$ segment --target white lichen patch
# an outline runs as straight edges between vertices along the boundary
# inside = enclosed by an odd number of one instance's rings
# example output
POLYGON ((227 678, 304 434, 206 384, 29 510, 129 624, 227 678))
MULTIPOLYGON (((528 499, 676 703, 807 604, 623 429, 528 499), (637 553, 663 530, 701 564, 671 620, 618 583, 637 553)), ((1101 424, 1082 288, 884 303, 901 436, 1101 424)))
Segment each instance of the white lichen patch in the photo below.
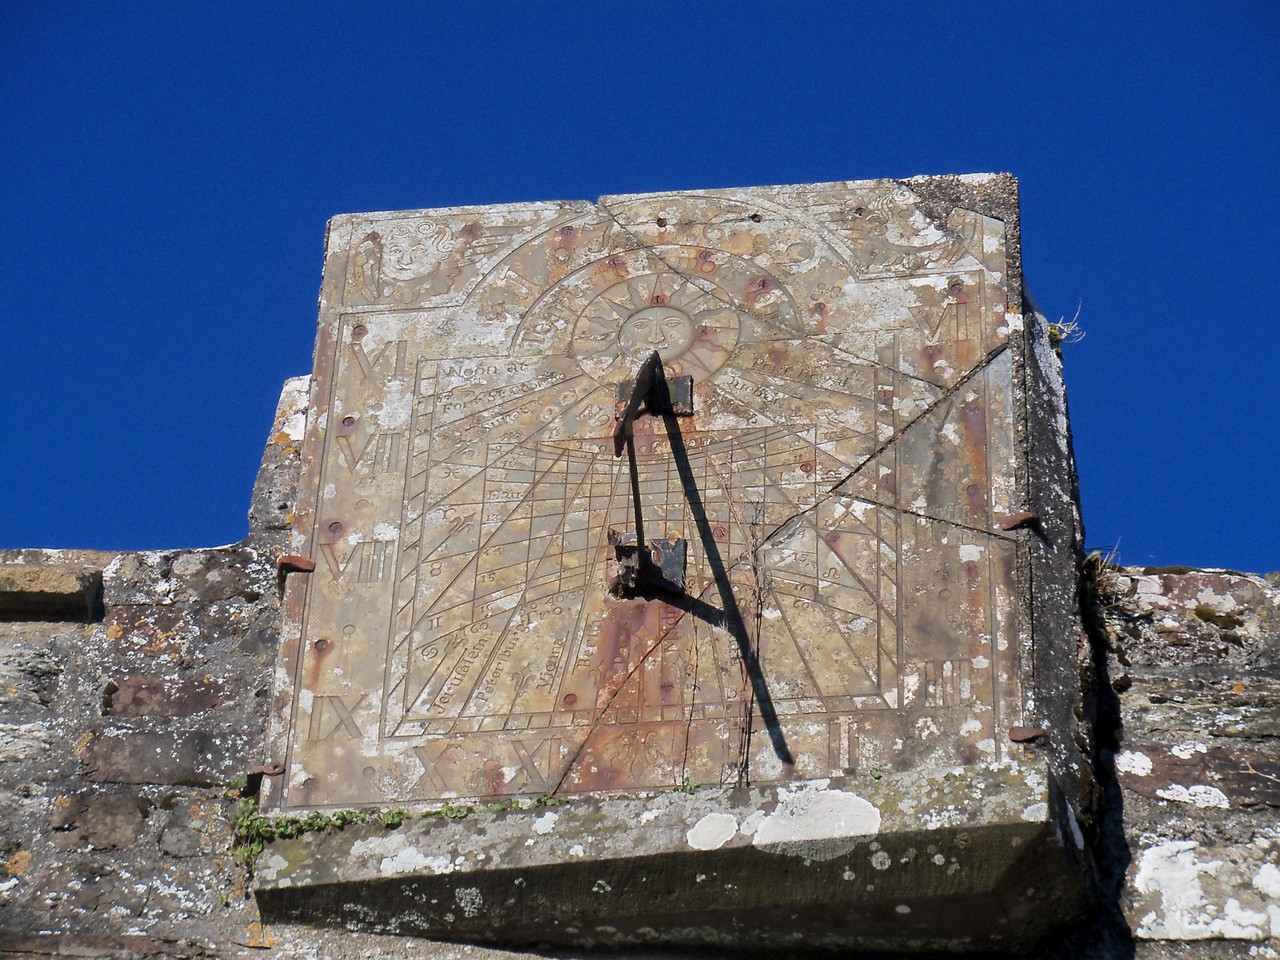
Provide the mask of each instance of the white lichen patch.
POLYGON ((554 812, 548 812, 534 819, 532 827, 534 833, 541 835, 547 835, 553 831, 559 818, 558 814, 554 812))
POLYGON ((1125 750, 1118 754, 1115 759, 1115 763, 1117 771, 1138 776, 1146 776, 1150 774, 1153 768, 1152 760, 1144 754, 1134 751, 1125 750))
POLYGON ((351 846, 350 859, 357 867, 364 860, 367 868, 376 862, 377 872, 384 876, 418 872, 433 874, 447 874, 453 872, 456 864, 447 856, 424 854, 410 843, 407 837, 398 833, 383 837, 374 837, 358 840, 351 846))
POLYGON ((705 816, 686 832, 687 841, 692 848, 699 850, 712 850, 720 848, 737 834, 739 828, 738 821, 731 815, 723 813, 712 813, 705 816))
POLYGON ((475 917, 480 913, 483 906, 483 898, 481 892, 478 888, 469 887, 455 889, 455 899, 465 916, 469 918, 475 917))
POLYGON ((1048 816, 1048 805, 1044 802, 1039 802, 1030 805, 1023 809, 1021 813, 1021 819, 1028 822, 1043 822, 1048 816))
POLYGON ((1193 785, 1189 787, 1178 784, 1173 784, 1156 790, 1156 795, 1162 799, 1184 803, 1188 803, 1201 808, 1213 808, 1226 809, 1230 807, 1229 799, 1218 788, 1207 785, 1193 785))
MULTIPOLYGON (((1252 878, 1252 884, 1267 897, 1280 903, 1280 867, 1275 863, 1265 863, 1252 878)), ((1274 932, 1280 936, 1280 929, 1274 932)))
POLYGON ((255 873, 261 880, 274 882, 276 886, 283 887, 291 885, 292 881, 290 877, 281 877, 279 873, 289 867, 289 861, 276 852, 271 852, 259 860, 255 866, 255 873))
MULTIPOLYGON (((753 835, 753 845, 767 851, 803 857, 814 860, 828 860, 853 850, 861 838, 878 834, 882 817, 878 808, 855 794, 838 790, 817 788, 801 788, 794 791, 780 790, 778 807, 764 819, 753 835)), ((823 782, 816 780, 814 787, 823 782)))
POLYGON ((1148 939, 1193 940, 1223 939, 1262 940, 1271 935, 1270 907, 1277 905, 1257 896, 1242 880, 1239 867, 1225 859, 1206 855, 1195 840, 1177 840, 1157 843, 1140 852, 1132 884, 1138 895, 1138 902, 1131 907, 1131 915, 1137 937, 1148 939))
POLYGON ((743 820, 739 829, 741 834, 745 836, 749 836, 753 835, 768 815, 764 810, 755 810, 743 820))

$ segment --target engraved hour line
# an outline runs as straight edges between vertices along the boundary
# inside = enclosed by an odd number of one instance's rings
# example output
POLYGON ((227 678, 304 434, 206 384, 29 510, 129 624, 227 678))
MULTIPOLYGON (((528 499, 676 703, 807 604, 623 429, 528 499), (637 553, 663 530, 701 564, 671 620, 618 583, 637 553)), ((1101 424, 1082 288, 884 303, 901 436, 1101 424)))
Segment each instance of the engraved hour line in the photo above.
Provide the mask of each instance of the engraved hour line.
MULTIPOLYGON (((882 616, 888 617, 892 616, 880 599, 878 591, 874 591, 867 585, 865 581, 842 555, 820 537, 819 541, 840 563, 858 583, 866 594, 870 597, 882 616)), ((883 544, 883 540, 877 537, 877 544, 883 544)), ((902 590, 896 589, 896 593, 900 594, 902 590)), ((879 545, 875 553, 879 555, 879 545)), ((894 581, 896 587, 900 581, 894 581)))
MULTIPOLYGON (((406 715, 415 713, 426 692, 446 665, 446 656, 441 656, 416 693, 409 697, 407 680, 405 686, 404 711, 406 715)), ((446 655, 452 654, 469 642, 465 627, 444 636, 456 635, 457 639, 447 645, 446 655)), ((459 700, 457 714, 452 715, 454 719, 465 714, 466 705, 475 689, 475 680, 467 694, 459 700)), ((515 615, 515 608, 501 612, 506 614, 498 640, 498 647, 515 615)), ((449 676, 458 670, 460 660, 467 654, 465 650, 459 652, 459 656, 449 662, 449 676)), ((475 675, 482 680, 485 672, 481 671, 475 675)), ((499 618, 487 617, 487 623, 499 618)), ((436 697, 443 689, 432 697, 432 705, 436 697)), ((477 644, 488 641, 476 640, 477 644)), ((443 636, 437 639, 443 640, 443 636)))
MULTIPOLYGON (((710 389, 722 395, 729 402, 745 407, 766 422, 766 429, 772 429, 798 439, 807 444, 814 443, 797 432, 797 427, 804 429, 812 429, 813 425, 809 423, 799 424, 794 424, 777 420, 757 408, 753 403, 739 397, 716 381, 711 381, 708 385, 710 389)), ((856 468, 852 465, 848 464, 831 453, 825 454, 852 470, 856 468)))
MULTIPOLYGON (((584 371, 548 386, 559 386, 576 380, 589 379, 589 391, 585 396, 575 399, 556 416, 531 433, 522 438, 518 443, 510 441, 510 448, 478 469, 480 473, 461 482, 424 507, 424 513, 440 505, 477 476, 500 463, 518 448, 527 445, 559 420, 573 412, 591 400, 592 393, 603 392, 606 388, 590 379, 584 371)), ((525 405, 542 390, 527 395, 523 398, 525 405)), ((611 409, 613 401, 610 395, 607 406, 611 409)), ((449 463, 447 459, 441 462, 449 463)))
MULTIPOLYGON (((813 692, 812 696, 823 696, 822 687, 804 655, 804 647, 796 637, 796 631, 792 630, 790 617, 787 617, 787 612, 771 582, 765 580, 764 588, 773 599, 773 605, 777 608, 778 616, 791 639, 791 648, 795 650, 796 656, 800 658, 800 663, 809 679, 813 692)), ((803 691, 799 694, 779 699, 797 700, 806 698, 803 691)), ((756 656, 764 661, 764 650, 756 649, 756 656)), ((760 612, 756 610, 756 617, 760 617, 760 612)))
MULTIPOLYGON (((583 621, 587 605, 585 595, 584 600, 579 606, 573 629, 566 645, 564 660, 557 679, 551 708, 560 702, 561 691, 579 657, 583 635, 583 621)), ((619 485, 617 481, 617 474, 620 470, 620 465, 609 461, 606 466, 612 468, 615 475, 608 486, 608 495, 605 501, 604 516, 606 520, 611 514, 619 485)), ((607 541, 597 538, 591 563, 589 569, 598 569, 605 553, 608 548, 607 541)), ((594 484, 588 491, 588 516, 595 516, 591 511, 591 503, 594 496, 594 484)), ((592 459, 591 470, 593 474, 600 460, 600 454, 595 454, 592 459)), ((512 706, 508 711, 508 718, 512 715, 514 704, 513 697, 512 706)))
MULTIPOLYGON (((732 477, 721 472, 719 462, 721 458, 728 457, 732 467, 733 446, 728 448, 714 456, 710 450, 704 456, 705 470, 714 472, 719 486, 724 491, 724 500, 734 526, 739 526, 745 531, 750 529, 752 525, 739 511, 744 507, 746 501, 734 496, 735 486, 732 481, 732 477)), ((732 549, 732 542, 728 547, 732 549)))
MULTIPOLYGON (((810 607, 821 616, 825 617, 835 634, 839 636, 857 665, 866 675, 873 689, 879 690, 879 678, 872 673, 861 656, 838 625, 829 605, 816 596, 810 602, 810 607)), ((779 600, 777 592, 771 583, 768 588, 780 613, 784 624, 813 682, 816 695, 825 695, 802 652, 804 648, 799 642, 783 604, 779 600)))
MULTIPOLYGON (((787 398, 800 404, 809 405, 817 399, 803 397, 779 384, 770 383, 768 378, 803 385, 800 381, 777 374, 762 375, 736 364, 727 364, 729 368, 737 372, 742 379, 749 386, 774 388, 785 394, 787 398)), ((851 399, 871 406, 876 403, 875 399, 850 392, 811 386, 808 388, 844 400, 851 399)), ((872 436, 872 431, 850 432, 854 436, 872 436)), ((715 384, 727 394, 734 396, 725 385, 715 384)), ((840 408, 841 404, 827 400, 832 407, 840 408)))
MULTIPOLYGON (((812 696, 823 697, 824 691, 803 651, 805 646, 800 643, 792 626, 785 609, 771 583, 766 580, 765 588, 774 601, 775 608, 779 611, 781 620, 790 638, 792 647, 811 683, 812 696)), ((778 699, 803 699, 807 696, 802 692, 790 697, 781 697, 778 699)), ((757 649, 757 656, 763 661, 765 652, 757 649)), ((865 667, 855 655, 864 671, 865 667)), ((868 672, 868 679, 875 683, 868 672)), ((757 610, 756 615, 761 615, 757 610)))
MULTIPOLYGON (((730 690, 726 680, 734 674, 732 652, 733 648, 727 645, 733 642, 727 639, 725 649, 731 651, 727 661, 714 633, 708 626, 704 628, 695 624, 695 643, 700 629, 705 629, 704 641, 710 648, 717 693, 715 699, 708 698, 702 701, 703 706, 708 703, 726 709, 728 704, 736 700, 740 700, 741 696, 730 698, 730 690)), ((740 694, 741 690, 735 690, 734 693, 740 694)))
MULTIPOLYGON (((894 660, 898 696, 896 701, 903 704, 903 670, 897 668, 906 660, 906 642, 904 625, 905 593, 903 586, 905 582, 901 545, 903 541, 902 532, 903 515, 899 512, 893 511, 894 540, 895 570, 893 580, 896 605, 896 615, 894 619, 896 656, 894 660)), ((901 445, 894 442, 892 446, 895 476, 900 476, 901 462, 901 445)))
MULTIPOLYGON (((611 469, 600 470, 601 454, 592 454, 588 474, 593 478, 587 490, 587 514, 589 527, 597 525, 594 520, 599 512, 595 506, 598 498, 595 478, 598 473, 604 473, 606 494, 602 514, 606 525, 612 512, 617 489, 616 478, 610 476, 611 469)), ((582 624, 586 606, 585 601, 579 608, 574 627, 566 652, 565 665, 576 664, 580 654, 582 642, 582 624)), ((586 550, 590 557, 587 569, 597 569, 607 545, 598 536, 593 543, 589 538, 586 550)), ((556 693, 558 697, 570 667, 557 681, 556 693)), ((612 461, 605 463, 606 468, 612 468, 612 461)))
MULTIPOLYGON (((523 582, 523 587, 516 601, 511 608, 511 614, 507 619, 497 640, 490 651, 483 668, 477 673, 477 677, 483 679, 488 673, 493 663, 501 649, 506 636, 515 617, 514 615, 526 602, 530 585, 527 566, 526 575, 523 582)), ((562 512, 556 528, 556 533, 561 533, 568 517, 567 500, 566 498, 566 509, 562 512)), ((589 466, 575 488, 574 495, 575 499, 582 486, 591 476, 591 469, 589 466)), ((560 454, 541 476, 545 476, 562 459, 567 457, 568 450, 562 450, 560 454)), ((546 557, 555 534, 547 538, 547 546, 539 557, 539 563, 546 557)), ((507 520, 503 520, 494 531, 494 535, 509 521, 509 514, 507 520)), ((557 596, 567 591, 562 590, 548 596, 557 596)), ((530 490, 536 489, 537 482, 536 480, 530 490)), ((469 696, 464 703, 464 709, 470 698, 469 696)), ((513 706, 515 698, 513 696, 512 700, 513 706)))
MULTIPOLYGON (((758 468, 763 481, 762 488, 766 483, 796 512, 807 508, 803 501, 798 502, 771 472, 771 467, 768 456, 760 456, 758 468)), ((808 485, 807 494, 816 497, 817 493, 816 480, 808 485)), ((795 447, 777 452, 779 457, 795 452, 795 447)), ((789 462, 780 462, 772 466, 785 468, 794 464, 789 462)), ((808 449, 814 451, 816 460, 816 442, 808 441, 808 449)))
MULTIPOLYGON (((538 497, 538 486, 547 473, 554 470, 561 459, 568 463, 572 462, 570 456, 573 451, 569 448, 553 448, 558 450, 556 460, 553 461, 542 474, 529 485, 525 491, 525 496, 518 500, 507 515, 496 521, 498 526, 484 543, 473 549, 466 549, 459 553, 446 554, 438 559, 450 559, 456 557, 460 557, 467 556, 467 554, 478 553, 485 548, 502 527, 507 525, 518 510, 525 504, 526 500, 532 497, 531 502, 538 503, 543 503, 548 502, 548 498, 538 497)), ((552 534, 543 535, 536 538, 530 538, 530 543, 535 540, 552 539, 563 530, 563 519, 560 524, 552 534)), ((467 500, 465 504, 454 503, 454 506, 469 506, 484 507, 483 503, 472 500, 467 500)), ((437 550, 444 546, 444 540, 423 558, 427 559, 434 555, 437 550)), ((512 450, 503 456, 506 456, 523 448, 518 445, 513 445, 512 450)), ((506 566, 497 568, 499 570, 505 570, 513 564, 506 564, 506 566)), ((563 502, 563 498, 549 498, 557 502, 563 502)), ((443 595, 444 590, 449 590, 450 583, 438 595, 443 595)), ((545 553, 539 557, 539 565, 545 556, 545 553)), ((477 477, 472 477, 473 482, 477 477)))
MULTIPOLYGON (((402 542, 400 558, 405 558, 411 549, 417 552, 416 562, 397 565, 400 572, 393 587, 392 610, 388 634, 389 648, 384 669, 384 690, 392 691, 391 672, 394 655, 409 638, 396 628, 396 622, 415 601, 412 592, 409 601, 400 602, 403 586, 416 576, 417 567, 420 562, 426 511, 424 507, 417 518, 417 537, 412 543, 402 542)), ((429 473, 432 461, 434 415, 438 397, 439 362, 432 367, 432 388, 426 395, 421 392, 422 370, 430 361, 419 359, 415 367, 415 400, 421 399, 424 403, 429 402, 428 424, 425 434, 426 445, 423 457, 427 464, 423 471, 414 472, 415 456, 412 448, 415 438, 423 435, 418 428, 420 403, 414 402, 411 406, 411 419, 407 445, 405 491, 409 492, 417 479, 429 473)), ((401 529, 406 530, 412 522, 409 517, 411 499, 417 499, 417 493, 405 496, 401 511, 401 529)), ((385 724, 386 704, 390 697, 384 698, 383 719, 385 724)), ((425 506, 426 488, 424 481, 422 499, 425 506)))
MULTIPOLYGON (((468 596, 468 598, 444 607, 437 607, 433 603, 433 608, 427 613, 434 613, 436 617, 475 602, 474 596, 468 596)), ((562 576, 555 572, 551 572, 546 575, 539 575, 535 571, 535 576, 530 579, 529 586, 536 586, 548 584, 553 577, 559 576, 563 580, 562 576), (540 576, 544 576, 548 579, 544 581, 538 580, 540 576)), ((508 563, 487 572, 497 573, 514 570, 525 561, 517 561, 513 563, 508 563)), ((488 598, 501 599, 509 594, 509 590, 516 589, 508 585, 508 594, 499 589, 484 595, 488 598)), ((539 571, 544 560, 551 556, 563 556, 563 552, 556 554, 550 553, 550 543, 539 557, 539 571)), ((574 583, 562 589, 558 589, 553 593, 564 593, 564 591, 580 589, 581 584, 574 583)), ((458 576, 465 572, 472 566, 469 561, 461 567, 458 576)), ((552 540, 554 535, 540 536, 534 540, 552 540)), ((443 559, 449 559, 466 556, 466 554, 457 553, 443 559)), ((444 593, 436 595, 436 605, 444 593)), ((499 521, 499 525, 504 525, 507 521, 499 521)))
MULTIPOLYGON (((766 421, 766 425, 752 429, 772 431, 779 435, 789 435, 814 449, 815 459, 820 456, 852 473, 844 474, 831 490, 833 490, 856 473, 875 457, 875 453, 868 454, 856 464, 852 464, 823 448, 822 444, 827 444, 836 439, 863 437, 871 437, 872 433, 857 433, 851 432, 827 439, 820 443, 803 437, 794 429, 797 425, 774 420, 734 394, 717 384, 712 383, 711 388, 722 394, 728 401, 745 407, 766 421)), ((812 423, 799 425, 806 429, 813 429, 812 423)))
POLYGON ((928 388, 935 390, 942 390, 939 385, 922 377, 905 372, 897 367, 872 360, 850 351, 840 345, 837 340, 842 334, 831 334, 813 335, 810 339, 815 340, 842 354, 861 365, 883 370, 893 375, 912 380, 928 388))
MULTIPOLYGON (((875 521, 874 536, 878 545, 874 553, 874 569, 875 591, 871 594, 875 607, 884 609, 882 589, 884 581, 890 576, 884 571, 883 552, 879 544, 885 544, 883 533, 883 511, 877 507, 873 512, 875 521)), ((897 621, 882 615, 875 618, 877 662, 877 672, 882 675, 884 670, 885 646, 884 628, 886 620, 893 625, 896 636, 897 630, 897 621)), ((901 670, 895 669, 895 685, 898 691, 898 705, 903 705, 902 694, 901 670)), ((895 665, 900 665, 902 661, 896 657, 891 660, 895 665)), ((896 545, 892 549, 896 556, 898 552, 896 545)), ((895 596, 899 588, 895 582, 895 596)))
POLYGON ((585 734, 550 793, 554 795, 569 776, 585 748, 604 721, 605 716, 613 706, 613 702, 649 658, 667 639, 675 628, 685 617, 685 612, 681 611, 663 629, 661 618, 659 624, 660 633, 631 664, 623 677, 615 684, 609 686, 601 685, 608 694, 604 704, 596 710, 593 719, 585 728, 585 734))
MULTIPOLYGON (((412 623, 410 629, 417 629, 428 614, 435 610, 435 604, 454 584, 467 568, 474 564, 478 565, 479 554, 487 547, 502 528, 529 499, 537 483, 550 472, 559 461, 566 455, 567 451, 562 450, 552 463, 537 477, 521 498, 503 518, 483 542, 479 543, 472 553, 472 559, 459 570, 444 587, 436 592, 436 600, 424 610, 423 614, 412 623)), ((444 541, 423 558, 424 561, 443 545, 444 541)))

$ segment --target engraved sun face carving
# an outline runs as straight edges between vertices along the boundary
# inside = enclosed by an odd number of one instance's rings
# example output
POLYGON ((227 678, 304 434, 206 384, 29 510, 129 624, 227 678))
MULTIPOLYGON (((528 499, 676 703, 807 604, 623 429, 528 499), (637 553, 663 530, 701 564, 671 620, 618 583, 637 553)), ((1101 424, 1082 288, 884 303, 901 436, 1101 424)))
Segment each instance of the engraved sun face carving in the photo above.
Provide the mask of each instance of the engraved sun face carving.
POLYGON ((657 350, 665 361, 670 361, 686 352, 693 342, 696 334, 692 319, 683 311, 671 306, 656 306, 643 309, 632 315, 624 322, 619 332, 619 343, 623 350, 633 362, 641 359, 652 351, 657 350))
POLYGON ((676 273, 645 273, 614 283, 594 296, 582 311, 575 331, 573 350, 583 368, 592 377, 605 382, 627 374, 652 351, 659 351, 668 375, 691 374, 697 379, 708 378, 728 361, 737 345, 743 320, 724 295, 703 288, 676 273), (624 362, 621 368, 613 369, 618 357, 624 362))

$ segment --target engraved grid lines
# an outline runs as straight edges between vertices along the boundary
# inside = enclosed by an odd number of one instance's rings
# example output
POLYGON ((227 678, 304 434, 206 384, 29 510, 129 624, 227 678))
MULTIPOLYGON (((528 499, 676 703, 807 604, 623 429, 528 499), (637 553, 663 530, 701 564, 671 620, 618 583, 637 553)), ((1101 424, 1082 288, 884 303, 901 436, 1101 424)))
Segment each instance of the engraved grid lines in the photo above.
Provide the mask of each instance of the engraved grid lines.
MULTIPOLYGON (((457 610, 459 627, 442 643, 439 637, 409 646, 408 655, 428 654, 435 662, 433 672, 405 688, 407 719, 419 718, 421 709, 439 705, 432 696, 443 690, 443 677, 469 663, 463 674, 481 679, 510 647, 507 635, 531 603, 572 590, 579 597, 598 572, 604 548, 600 532, 611 523, 624 525, 629 518, 625 484, 604 442, 589 450, 569 444, 542 443, 531 448, 495 446, 478 501, 456 501, 458 511, 479 511, 479 542, 469 542, 454 555, 468 561, 424 609, 423 617, 457 610), (450 586, 462 580, 472 585, 450 595, 450 586), (486 594, 493 583, 506 585, 486 594)), ((693 456, 704 490, 715 484, 713 530, 725 540, 727 554, 749 549, 777 519, 768 515, 771 504, 788 515, 802 508, 785 489, 778 476, 812 469, 813 441, 778 430, 757 430, 736 438, 716 439, 693 456), (751 514, 734 513, 732 504, 751 514)), ((640 447, 649 466, 642 484, 659 526, 677 524, 672 534, 692 535, 683 503, 684 495, 669 457, 655 456, 651 440, 640 447)), ((841 559, 850 576, 837 583, 819 573, 817 552, 809 552, 807 570, 775 571, 780 592, 802 585, 806 597, 832 606, 832 617, 841 616, 839 596, 826 596, 859 576, 841 559)), ((694 550, 691 582, 709 585, 713 578, 700 551, 694 550)), ((564 654, 556 691, 561 690, 578 651, 571 649, 564 654)), ((579 602, 569 642, 579 645, 585 610, 579 602)), ((804 697, 822 695, 817 682, 805 686, 804 697)), ((509 721, 515 710, 515 699, 507 711, 509 721)), ((476 719, 456 715, 458 723, 476 719)), ((874 594, 863 582, 856 588, 874 594)), ((735 567, 730 579, 742 580, 735 567)), ((525 690, 517 681, 516 698, 525 690)), ((580 717, 566 717, 568 723, 580 722, 580 717)), ((880 657, 874 645, 869 657, 880 657)), ((865 655, 850 651, 856 661, 865 655)))

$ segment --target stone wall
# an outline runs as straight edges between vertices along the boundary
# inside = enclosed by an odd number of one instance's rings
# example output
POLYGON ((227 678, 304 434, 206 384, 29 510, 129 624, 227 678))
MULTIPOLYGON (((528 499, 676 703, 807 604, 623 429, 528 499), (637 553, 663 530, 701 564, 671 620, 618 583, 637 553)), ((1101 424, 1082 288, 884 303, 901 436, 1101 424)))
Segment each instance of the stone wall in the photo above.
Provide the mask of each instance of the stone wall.
MULTIPOLYGON (((276 652, 279 575, 275 563, 291 519, 306 380, 286 386, 253 499, 249 538, 217 549, 132 553, 22 550, 0 553, 0 955, 338 957, 423 955, 423 941, 274 926, 264 931, 234 843, 233 816, 264 770, 264 736, 271 671, 276 652)), ((1107 816, 1094 847, 1109 898, 1092 921, 1036 955, 1112 957, 1280 957, 1280 577, 1179 569, 1116 568, 1099 564, 1084 592, 1102 688, 1094 691, 1107 816)), ((476 947, 430 944, 429 956, 517 956, 476 947)))
POLYGON ((1106 654, 1115 699, 1110 703, 1115 775, 1109 812, 1123 824, 1123 842, 1112 846, 1105 861, 1121 884, 1120 906, 1144 956, 1277 956, 1280 936, 1280 576, 1175 568, 1104 569, 1098 579, 1106 654))

